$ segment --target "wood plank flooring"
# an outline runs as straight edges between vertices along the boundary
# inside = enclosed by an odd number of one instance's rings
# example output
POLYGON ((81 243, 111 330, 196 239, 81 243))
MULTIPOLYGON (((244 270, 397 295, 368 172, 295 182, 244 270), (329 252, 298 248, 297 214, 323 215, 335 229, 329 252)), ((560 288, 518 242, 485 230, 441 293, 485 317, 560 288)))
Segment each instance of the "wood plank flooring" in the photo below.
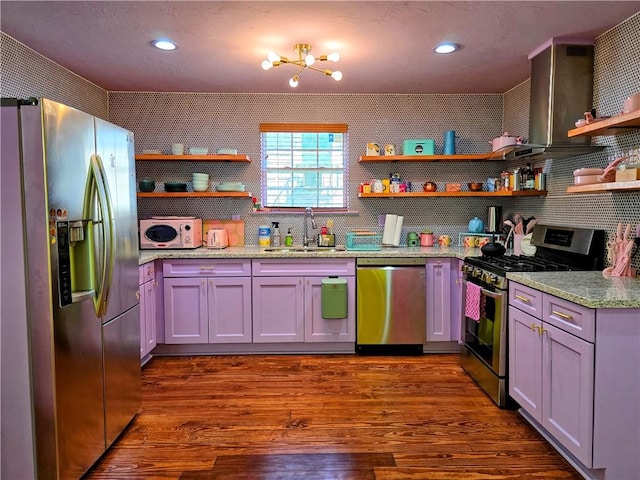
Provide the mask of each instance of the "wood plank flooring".
POLYGON ((514 411, 498 409, 460 367, 457 355, 435 354, 415 357, 394 357, 339 355, 271 355, 176 357, 154 358, 143 370, 143 399, 141 412, 101 460, 84 476, 88 480, 200 480, 207 479, 304 480, 495 479, 581 479, 580 475, 514 411))

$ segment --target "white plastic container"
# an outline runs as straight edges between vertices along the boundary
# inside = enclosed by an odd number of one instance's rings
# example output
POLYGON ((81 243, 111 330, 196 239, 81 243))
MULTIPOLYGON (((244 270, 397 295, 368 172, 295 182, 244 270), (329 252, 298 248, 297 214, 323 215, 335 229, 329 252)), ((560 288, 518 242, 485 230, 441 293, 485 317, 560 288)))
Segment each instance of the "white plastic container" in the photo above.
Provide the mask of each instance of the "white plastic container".
POLYGON ((262 225, 258 227, 258 243, 260 247, 270 247, 271 243, 271 227, 267 225, 262 225))

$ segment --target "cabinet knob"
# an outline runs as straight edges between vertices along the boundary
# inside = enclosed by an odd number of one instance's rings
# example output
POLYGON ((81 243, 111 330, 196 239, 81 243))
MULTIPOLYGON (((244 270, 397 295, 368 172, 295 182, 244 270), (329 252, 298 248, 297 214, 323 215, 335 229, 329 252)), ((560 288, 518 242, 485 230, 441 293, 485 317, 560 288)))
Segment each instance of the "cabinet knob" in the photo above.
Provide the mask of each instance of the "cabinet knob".
POLYGON ((136 290, 135 296, 137 297, 135 298, 139 300, 141 295, 140 296, 140 291, 138 290, 136 290))

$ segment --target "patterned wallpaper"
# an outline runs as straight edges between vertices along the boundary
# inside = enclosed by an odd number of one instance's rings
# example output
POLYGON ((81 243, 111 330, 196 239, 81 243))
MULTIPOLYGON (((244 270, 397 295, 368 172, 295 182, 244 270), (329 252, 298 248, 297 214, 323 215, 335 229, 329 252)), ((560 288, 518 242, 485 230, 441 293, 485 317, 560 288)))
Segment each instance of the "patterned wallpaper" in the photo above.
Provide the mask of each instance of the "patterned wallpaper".
MULTIPOLYGON (((488 141, 503 131, 527 136, 530 81, 516 86, 503 95, 331 95, 205 94, 141 92, 135 93, 107 92, 52 62, 0 32, 1 67, 0 92, 3 96, 46 96, 110 120, 135 132, 137 152, 149 148, 168 150, 170 143, 181 142, 188 146, 233 147, 252 158, 251 164, 220 164, 148 162, 137 164, 138 176, 153 176, 157 181, 188 180, 192 171, 204 171, 211 174, 213 182, 235 180, 244 182, 252 192, 259 192, 260 156, 257 126, 260 122, 345 122, 349 124, 349 215, 332 215, 339 237, 353 227, 377 227, 379 214, 392 213, 406 216, 404 233, 428 228, 453 235, 465 230, 468 220, 474 216, 484 217, 488 205, 501 205, 505 214, 521 213, 547 223, 600 228, 612 234, 618 222, 640 224, 640 194, 633 192, 567 195, 566 187, 572 183, 572 170, 582 167, 605 167, 609 158, 640 144, 640 132, 636 130, 623 135, 595 137, 593 142, 609 147, 603 152, 560 160, 548 160, 542 165, 548 173, 548 194, 547 198, 493 199, 438 198, 400 199, 357 199, 358 183, 396 173, 419 187, 425 181, 464 183, 497 175, 504 167, 515 168, 517 164, 486 163, 364 164, 357 162, 367 142, 396 143, 399 147, 406 138, 434 138, 437 152, 441 151, 443 131, 456 130, 458 152, 480 153, 489 150, 488 141)), ((624 98, 640 90, 640 13, 597 38, 595 54, 594 106, 603 116, 620 112, 624 98)), ((247 244, 257 244, 257 225, 281 220, 281 229, 291 226, 298 241, 302 226, 301 215, 254 214, 247 199, 139 199, 140 217, 156 214, 188 214, 211 218, 229 218, 236 214, 246 221, 247 244)), ((640 256, 636 254, 633 265, 640 266, 640 256)), ((319 215, 321 224, 329 216, 319 215)))

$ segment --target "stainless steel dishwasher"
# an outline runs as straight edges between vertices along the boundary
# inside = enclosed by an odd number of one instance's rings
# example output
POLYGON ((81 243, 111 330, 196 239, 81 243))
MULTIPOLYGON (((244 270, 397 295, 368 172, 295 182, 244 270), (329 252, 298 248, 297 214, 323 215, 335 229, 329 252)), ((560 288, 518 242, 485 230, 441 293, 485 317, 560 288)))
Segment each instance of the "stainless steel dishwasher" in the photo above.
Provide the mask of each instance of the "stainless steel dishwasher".
POLYGON ((362 354, 422 354, 426 336, 426 266, 424 258, 358 258, 357 263, 357 331, 356 352, 362 354))

